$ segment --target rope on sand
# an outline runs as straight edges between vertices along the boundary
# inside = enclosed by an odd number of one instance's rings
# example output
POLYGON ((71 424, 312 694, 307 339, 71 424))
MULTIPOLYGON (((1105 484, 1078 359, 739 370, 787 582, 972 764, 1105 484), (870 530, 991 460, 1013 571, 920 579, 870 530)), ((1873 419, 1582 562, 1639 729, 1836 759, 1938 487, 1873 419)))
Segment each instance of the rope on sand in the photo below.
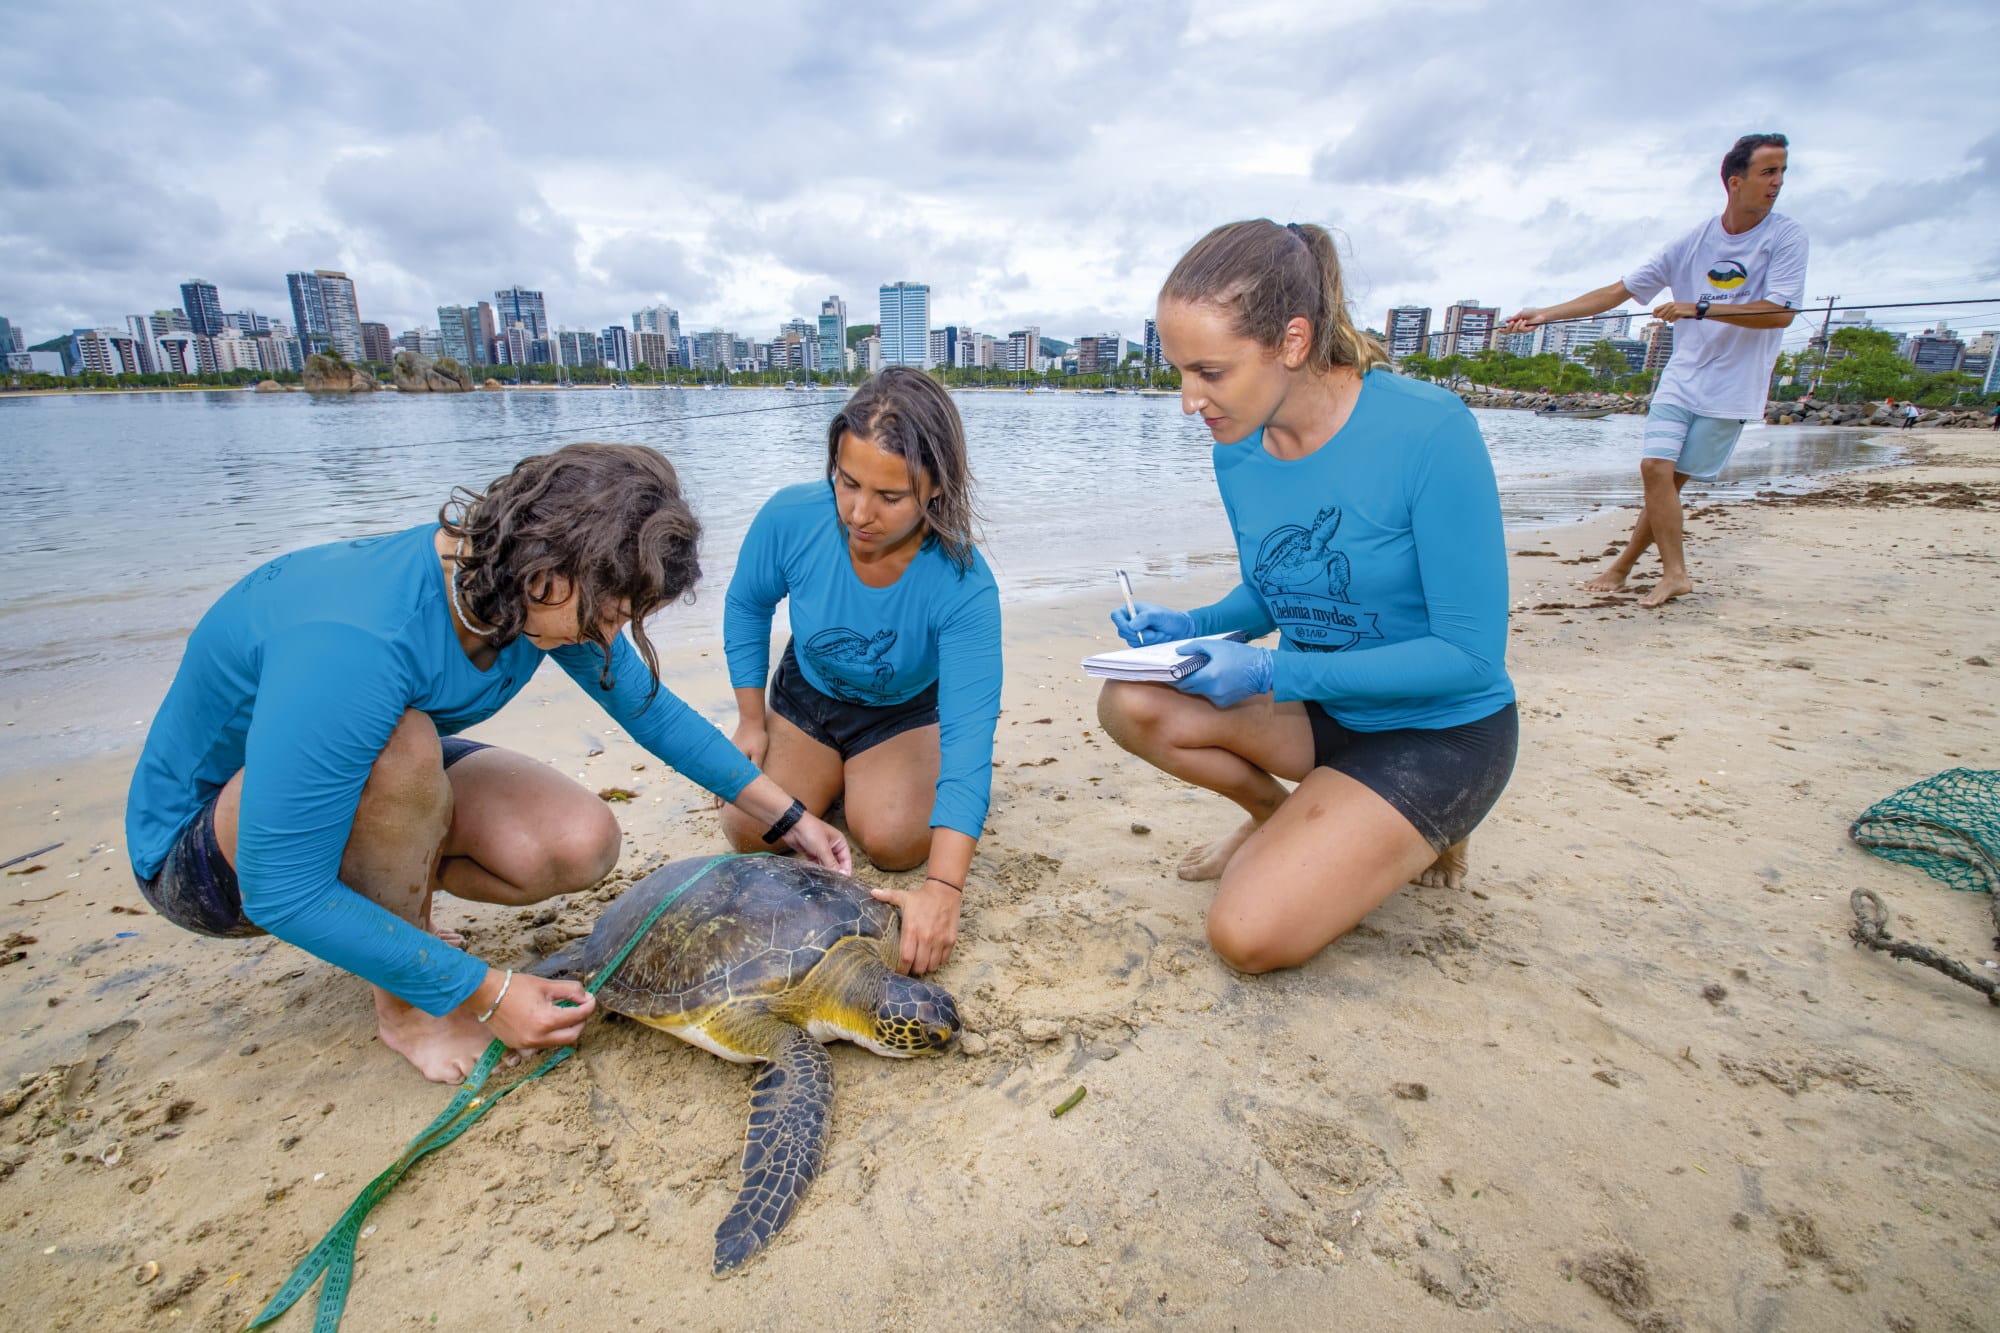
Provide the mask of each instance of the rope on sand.
MULTIPOLYGON (((1915 866, 1956 889, 1986 893, 1995 924, 1995 945, 2000 948, 2000 772, 1959 768, 1920 781, 1873 805, 1850 825, 1850 838, 1873 854, 1915 866)), ((1893 938, 1887 930, 1891 915, 1879 896, 1868 889, 1855 889, 1849 899, 1857 921, 1850 933, 1855 943, 1930 967, 1985 994, 1992 1005, 2000 1006, 2000 982, 1927 947, 1893 938)))

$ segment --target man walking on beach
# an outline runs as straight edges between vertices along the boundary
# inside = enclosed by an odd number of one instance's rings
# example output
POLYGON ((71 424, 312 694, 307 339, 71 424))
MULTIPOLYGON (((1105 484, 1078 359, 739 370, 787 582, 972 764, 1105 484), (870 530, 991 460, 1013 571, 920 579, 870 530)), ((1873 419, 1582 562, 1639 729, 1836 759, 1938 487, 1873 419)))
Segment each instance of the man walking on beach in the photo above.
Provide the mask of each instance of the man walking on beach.
POLYGON ((1802 300, 1809 243, 1802 226, 1773 210, 1783 184, 1789 142, 1781 134, 1755 134, 1741 137, 1722 160, 1721 175, 1728 198, 1724 211, 1669 244, 1639 268, 1620 280, 1557 306, 1522 309, 1505 322, 1510 331, 1602 314, 1629 300, 1644 303, 1669 287, 1675 298, 1653 309, 1655 319, 1676 324, 1672 354, 1653 395, 1645 426, 1642 461, 1643 507, 1630 539, 1609 568, 1582 585, 1591 591, 1617 591, 1649 545, 1658 544, 1663 576, 1639 604, 1650 609, 1694 590, 1685 563, 1679 491, 1690 477, 1713 481, 1729 459, 1746 421, 1763 417, 1770 375, 1784 334, 1802 300))

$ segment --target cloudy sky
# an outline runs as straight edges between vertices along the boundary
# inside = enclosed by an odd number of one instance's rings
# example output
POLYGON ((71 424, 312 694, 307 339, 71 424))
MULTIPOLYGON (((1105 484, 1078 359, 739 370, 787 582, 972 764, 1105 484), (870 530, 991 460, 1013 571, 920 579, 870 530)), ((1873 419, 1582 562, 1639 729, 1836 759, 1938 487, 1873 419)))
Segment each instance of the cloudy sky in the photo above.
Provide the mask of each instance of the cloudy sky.
POLYGON ((1371 326, 1391 303, 1546 303, 1609 281, 1723 203, 1716 164, 1738 133, 1777 129, 1794 140, 1782 210, 1805 223, 1814 245, 1808 296, 1884 301, 2000 294, 2000 78, 1993 73, 2000 8, 1989 1, 1923 4, 1290 3, 793 7, 490 3, 312 9, 250 1, 226 5, 6 4, 0 55, 0 307, 34 339, 179 302, 178 283, 197 274, 219 283, 224 305, 290 318, 282 274, 298 268, 343 268, 356 280, 363 317, 400 331, 513 283, 543 289, 554 323, 595 329, 660 300, 681 309, 684 326, 764 336, 837 291, 857 323, 873 321, 878 284, 903 277, 932 284, 934 319, 1001 333, 1031 322, 1055 338, 1114 328, 1133 338, 1178 253, 1212 224, 1249 215, 1327 223, 1347 237, 1353 305, 1371 326))

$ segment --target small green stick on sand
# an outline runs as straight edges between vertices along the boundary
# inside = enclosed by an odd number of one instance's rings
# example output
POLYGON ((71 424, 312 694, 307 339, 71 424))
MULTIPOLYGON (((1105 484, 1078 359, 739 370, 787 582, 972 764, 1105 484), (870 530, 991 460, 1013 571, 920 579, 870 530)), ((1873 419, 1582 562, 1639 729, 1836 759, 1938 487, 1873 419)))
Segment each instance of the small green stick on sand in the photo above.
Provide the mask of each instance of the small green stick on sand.
POLYGON ((1051 1118, 1058 1118, 1079 1104, 1084 1098, 1086 1094, 1086 1087, 1080 1086, 1050 1112, 1051 1118))

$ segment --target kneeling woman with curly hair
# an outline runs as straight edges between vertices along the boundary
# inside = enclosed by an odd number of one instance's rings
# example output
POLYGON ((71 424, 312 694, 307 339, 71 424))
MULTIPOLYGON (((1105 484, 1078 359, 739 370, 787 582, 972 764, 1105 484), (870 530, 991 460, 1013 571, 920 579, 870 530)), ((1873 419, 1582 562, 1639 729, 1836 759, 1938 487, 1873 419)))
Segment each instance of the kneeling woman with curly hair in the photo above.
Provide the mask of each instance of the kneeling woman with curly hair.
POLYGON ((698 525, 665 458, 638 445, 578 444, 523 461, 481 493, 457 489, 432 522, 399 533, 296 550, 255 569, 216 601, 191 634, 181 665, 148 735, 127 802, 127 841, 142 893, 164 917, 193 932, 220 937, 272 934, 372 984, 381 1040, 434 1081, 461 1081, 494 1036, 519 1049, 572 1042, 595 1006, 581 986, 496 970, 429 927, 435 890, 475 901, 519 906, 590 886, 610 870, 619 854, 619 827, 595 795, 532 758, 454 735, 500 711, 550 656, 645 748, 823 865, 849 870, 846 842, 768 779, 720 732, 660 684, 645 617, 686 595, 699 580, 698 525))

